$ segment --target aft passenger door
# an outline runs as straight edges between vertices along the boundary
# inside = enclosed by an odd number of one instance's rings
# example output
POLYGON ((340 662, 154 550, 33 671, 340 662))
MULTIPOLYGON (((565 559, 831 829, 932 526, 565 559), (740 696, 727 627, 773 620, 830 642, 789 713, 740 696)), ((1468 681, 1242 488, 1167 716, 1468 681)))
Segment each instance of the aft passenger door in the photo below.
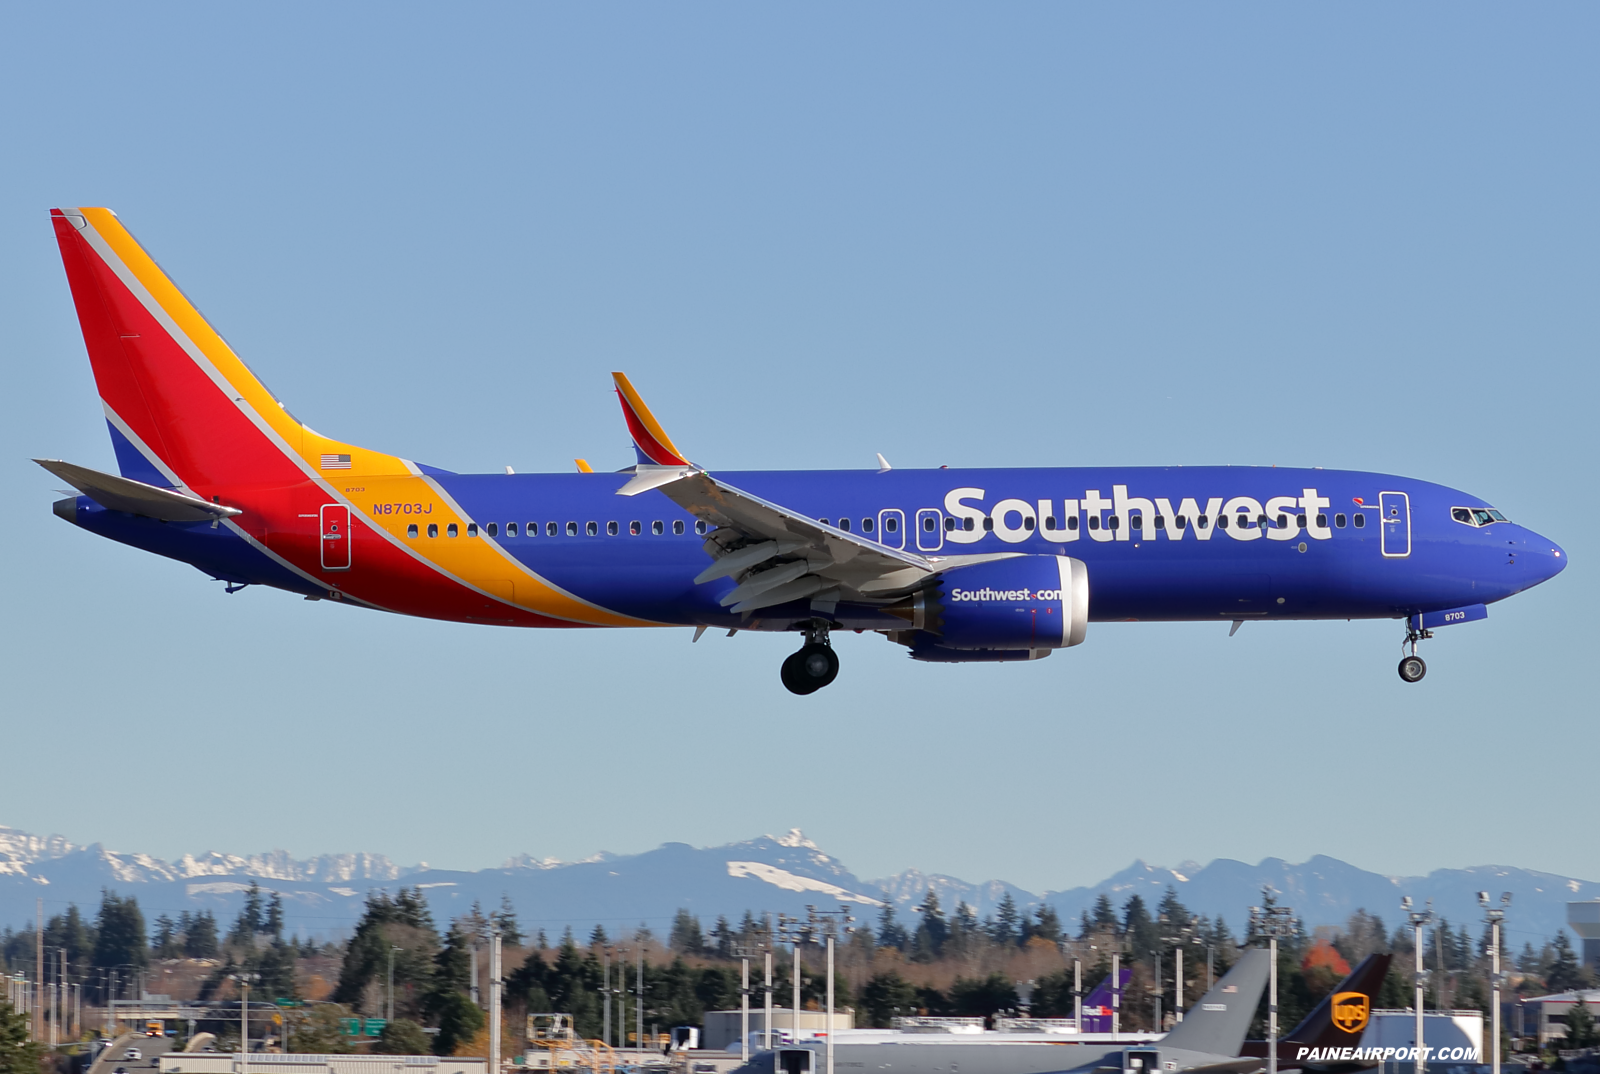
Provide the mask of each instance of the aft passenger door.
POLYGON ((1411 526, 1408 494, 1401 492, 1381 492, 1380 496, 1381 532, 1381 543, 1382 555, 1387 558, 1403 558, 1409 556, 1411 549, 1411 526))

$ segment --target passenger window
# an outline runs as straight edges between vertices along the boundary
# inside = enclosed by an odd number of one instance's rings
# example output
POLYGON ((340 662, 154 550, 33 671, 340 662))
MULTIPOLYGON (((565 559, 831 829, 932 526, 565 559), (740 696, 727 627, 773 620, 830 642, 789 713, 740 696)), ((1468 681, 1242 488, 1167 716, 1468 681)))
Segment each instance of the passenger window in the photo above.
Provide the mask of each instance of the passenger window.
POLYGON ((1070 531, 1076 531, 1079 527, 1079 519, 1076 515, 1068 517, 1067 522, 1067 529, 1070 531))
POLYGON ((606 528, 607 535, 617 535, 619 531, 617 521, 608 521, 606 528))
POLYGON ((1185 529, 1187 521, 1185 517, 1180 515, 1174 517, 1173 522, 1174 528, 1181 530, 1185 529))
POLYGON ((1034 530, 1036 526, 1035 518, 1027 515, 1024 519, 1024 529, 1030 532, 1034 530))
POLYGON ((1091 514, 1088 520, 1088 525, 1091 530, 1098 530, 1100 527, 1100 520, 1098 514, 1091 514))
POLYGON ((697 520, 694 527, 696 534, 703 535, 707 533, 709 528, 708 523, 703 520, 697 520))
POLYGON ((428 524, 428 537, 433 538, 437 538, 438 534, 438 528, 437 524, 428 524))
POLYGON ((1166 521, 1164 516, 1158 515, 1154 517, 1154 525, 1157 530, 1161 530, 1165 528, 1166 521))
MULTIPOLYGON (((1296 525, 1300 528, 1305 528, 1307 524, 1307 516, 1303 514, 1296 516, 1296 525)), ((1319 522, 1319 526, 1323 523, 1319 522)))
POLYGON ((1120 516, 1112 514, 1108 519, 1109 528, 1114 532, 1120 530, 1121 521, 1120 516))
POLYGON ((870 517, 861 519, 861 526, 862 532, 867 533, 873 532, 874 526, 874 521, 870 517))
POLYGON ((651 530, 652 534, 657 535, 665 534, 665 527, 663 521, 657 520, 652 522, 651 530))
MULTIPOLYGON (((518 535, 518 524, 514 522, 509 522, 506 527, 506 536, 514 537, 518 535)), ((534 527, 530 525, 529 530, 530 536, 535 532, 534 527)))
POLYGON ((897 532, 897 525, 898 519, 894 516, 890 516, 885 518, 884 522, 886 531, 892 533, 897 532))
POLYGON ((850 532, 851 528, 850 519, 842 517, 839 521, 838 528, 845 532, 850 532))
POLYGON ((458 536, 458 527, 456 523, 447 524, 447 537, 454 538, 458 536))
POLYGON ((1334 522, 1336 528, 1345 528, 1347 519, 1345 513, 1335 513, 1334 522))
POLYGON ((681 520, 674 520, 672 526, 673 535, 682 535, 685 531, 684 522, 681 520))
POLYGON ((594 536, 598 535, 598 523, 594 521, 588 521, 585 525, 585 533, 589 536, 594 536))
POLYGON ((994 526, 994 521, 992 517, 985 517, 983 521, 983 529, 987 532, 993 531, 994 526))
POLYGON ((1129 522, 1130 530, 1142 530, 1142 515, 1138 514, 1131 514, 1129 522))
POLYGON ((546 536, 554 536, 558 535, 558 523, 552 521, 546 524, 546 536))
POLYGON ((947 516, 944 519, 944 527, 946 531, 953 531, 956 527, 956 518, 947 516))
MULTIPOLYGON (((1288 517, 1284 514, 1278 514, 1276 524, 1279 529, 1287 528, 1288 524, 1288 517)), ((1303 519, 1301 519, 1299 524, 1303 526, 1303 519)))
POLYGON ((569 521, 566 525, 566 534, 569 536, 578 536, 578 524, 574 521, 569 521))
MULTIPOLYGON (((1319 529, 1326 529, 1328 524, 1326 514, 1319 513, 1316 517, 1316 524, 1319 529)), ((1302 526, 1304 523, 1302 515, 1302 526)))
POLYGON ((1263 514, 1258 516, 1258 520, 1259 526, 1263 529, 1269 528, 1270 522, 1269 517, 1263 514))
POLYGON ((828 518, 819 518, 819 523, 824 526, 828 526, 832 524, 828 518))
POLYGON ((974 520, 970 517, 963 518, 962 527, 965 531, 971 531, 975 529, 975 525, 974 520))
POLYGON ((478 527, 476 523, 469 523, 467 527, 467 537, 478 537, 478 527))
POLYGON ((931 532, 935 530, 935 519, 931 516, 926 516, 923 520, 923 527, 924 531, 931 532))
POLYGON ((1198 527, 1204 529, 1209 525, 1208 515, 1202 514, 1197 517, 1197 523, 1198 527))
POLYGON ((408 538, 418 538, 419 533, 417 524, 409 524, 407 527, 407 534, 408 538))
POLYGON ((630 522, 629 531, 631 535, 640 535, 642 532, 642 523, 636 520, 630 522))
POLYGON ((491 537, 498 536, 498 524, 491 522, 486 526, 487 535, 491 537))
POLYGON ((1357 528, 1363 528, 1365 524, 1365 514, 1358 512, 1353 515, 1354 526, 1357 528))
POLYGON ((1045 528, 1051 530, 1058 529, 1056 516, 1047 516, 1044 522, 1045 528))
POLYGON ((1225 516, 1219 516, 1216 522, 1216 527, 1225 531, 1228 527, 1228 516, 1224 515, 1225 516))

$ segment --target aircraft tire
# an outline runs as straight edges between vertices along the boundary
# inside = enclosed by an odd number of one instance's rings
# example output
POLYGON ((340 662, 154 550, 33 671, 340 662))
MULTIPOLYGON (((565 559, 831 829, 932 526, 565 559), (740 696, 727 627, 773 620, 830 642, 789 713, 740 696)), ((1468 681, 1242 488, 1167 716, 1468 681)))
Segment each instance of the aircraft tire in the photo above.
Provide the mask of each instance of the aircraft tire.
POLYGON ((839 660, 830 646, 812 642, 785 659, 780 669, 780 676, 785 687, 797 695, 807 695, 831 683, 838 676, 839 660))
POLYGON ((1404 658, 1399 662, 1398 673, 1404 682, 1413 683, 1420 681, 1426 675, 1426 663, 1419 657, 1412 655, 1404 658))

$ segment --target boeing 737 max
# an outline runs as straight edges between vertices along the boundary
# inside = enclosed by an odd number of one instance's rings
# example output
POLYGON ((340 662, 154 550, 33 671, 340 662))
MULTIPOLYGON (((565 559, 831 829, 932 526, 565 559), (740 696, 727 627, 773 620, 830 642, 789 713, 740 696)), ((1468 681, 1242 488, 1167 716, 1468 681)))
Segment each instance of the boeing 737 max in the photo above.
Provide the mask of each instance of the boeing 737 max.
POLYGON ((1549 579, 1567 564, 1563 550, 1471 494, 1425 482, 1375 473, 1246 467, 1072 468, 713 472, 687 461, 622 373, 613 376, 639 463, 615 473, 460 474, 344 443, 306 428, 269 392, 107 208, 53 210, 56 232, 121 476, 55 460, 38 461, 83 494, 56 502, 55 513, 85 530, 190 564, 235 589, 254 584, 405 615, 522 627, 685 626, 801 633, 805 644, 782 664, 783 684, 804 695, 830 683, 839 671, 830 631, 878 631, 923 662, 1028 660, 1083 642, 1090 621, 1197 621, 1390 618, 1406 622, 1402 678, 1415 683, 1426 672, 1415 645, 1436 627, 1485 618, 1488 605, 1549 579))

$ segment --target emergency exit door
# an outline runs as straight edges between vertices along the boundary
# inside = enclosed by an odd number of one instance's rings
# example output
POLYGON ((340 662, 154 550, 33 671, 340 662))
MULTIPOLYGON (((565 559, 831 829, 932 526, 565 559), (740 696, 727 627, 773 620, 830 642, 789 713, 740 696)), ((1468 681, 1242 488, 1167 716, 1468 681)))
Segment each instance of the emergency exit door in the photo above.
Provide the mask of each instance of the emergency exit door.
POLYGON ((1387 558, 1403 558, 1409 556, 1411 549, 1411 526, 1408 494, 1401 492, 1381 492, 1380 496, 1381 538, 1382 555, 1387 558))
POLYGON ((324 570, 348 570, 351 565, 351 532, 349 507, 341 504, 326 504, 320 510, 320 533, 321 565, 324 570))

